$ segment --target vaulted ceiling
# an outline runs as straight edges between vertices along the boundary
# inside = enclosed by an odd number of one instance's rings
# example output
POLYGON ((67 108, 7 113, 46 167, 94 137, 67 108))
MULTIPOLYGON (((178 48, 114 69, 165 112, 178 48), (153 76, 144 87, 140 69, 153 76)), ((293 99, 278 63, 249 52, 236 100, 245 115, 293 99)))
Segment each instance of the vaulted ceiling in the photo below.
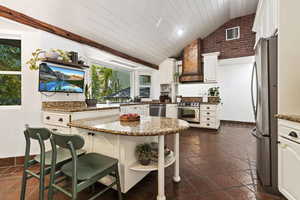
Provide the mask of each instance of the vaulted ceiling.
POLYGON ((155 64, 159 64, 166 58, 177 54, 188 44, 193 40, 197 38, 203 38, 227 21, 233 18, 250 14, 255 12, 258 0, 62 0, 4 0, 0 0, 0 4, 40 20, 78 34, 115 49, 155 64))

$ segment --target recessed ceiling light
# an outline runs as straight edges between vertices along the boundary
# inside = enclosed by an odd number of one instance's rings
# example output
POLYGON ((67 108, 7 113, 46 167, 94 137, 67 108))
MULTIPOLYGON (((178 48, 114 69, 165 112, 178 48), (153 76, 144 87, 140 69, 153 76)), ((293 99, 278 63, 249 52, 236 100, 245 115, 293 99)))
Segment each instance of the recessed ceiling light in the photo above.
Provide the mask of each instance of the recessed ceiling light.
POLYGON ((179 29, 178 28, 177 33, 178 36, 182 36, 184 32, 183 29, 179 29))

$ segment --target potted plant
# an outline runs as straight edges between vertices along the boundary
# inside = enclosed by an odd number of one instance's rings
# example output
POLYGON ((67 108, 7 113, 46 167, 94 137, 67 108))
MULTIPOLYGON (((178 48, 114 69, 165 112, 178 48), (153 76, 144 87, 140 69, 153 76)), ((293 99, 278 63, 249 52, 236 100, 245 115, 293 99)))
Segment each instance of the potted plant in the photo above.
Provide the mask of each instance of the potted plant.
POLYGON ((93 96, 90 91, 90 87, 87 83, 85 86, 85 99, 86 97, 85 101, 88 107, 96 107, 97 101, 97 99, 93 98, 93 96))
POLYGON ((220 96, 219 87, 211 87, 213 88, 209 88, 208 92, 209 96, 208 98, 208 102, 215 103, 216 103, 220 102, 221 98, 220 100, 219 94, 220 96))
POLYGON ((141 165, 145 165, 145 166, 150 164, 152 156, 151 145, 146 143, 142 144, 140 144, 136 146, 135 152, 138 160, 141 165))

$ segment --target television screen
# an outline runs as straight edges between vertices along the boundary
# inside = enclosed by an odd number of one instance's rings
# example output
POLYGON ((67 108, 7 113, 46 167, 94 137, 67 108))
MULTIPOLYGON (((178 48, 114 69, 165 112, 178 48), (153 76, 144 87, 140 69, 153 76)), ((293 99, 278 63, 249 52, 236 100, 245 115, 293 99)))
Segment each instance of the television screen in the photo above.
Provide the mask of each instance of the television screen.
POLYGON ((39 91, 42 92, 56 92, 77 93, 83 93, 84 87, 84 78, 85 72, 83 71, 67 68, 60 67, 52 65, 46 63, 42 63, 40 64, 39 75, 39 91))

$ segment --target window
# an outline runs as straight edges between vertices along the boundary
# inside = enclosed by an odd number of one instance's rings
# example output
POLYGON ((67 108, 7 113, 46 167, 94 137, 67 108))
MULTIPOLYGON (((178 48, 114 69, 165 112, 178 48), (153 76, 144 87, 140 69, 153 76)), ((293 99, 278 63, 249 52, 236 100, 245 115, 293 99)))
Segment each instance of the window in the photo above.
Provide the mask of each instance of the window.
POLYGON ((9 39, 0 37, 0 106, 21 105, 21 40, 17 39, 9 39))
POLYGON ((149 75, 139 75, 139 96, 142 98, 150 98, 151 90, 151 76, 149 75))
POLYGON ((92 83, 92 94, 94 99, 95 97, 98 101, 98 103, 103 103, 107 100, 114 102, 125 102, 129 99, 131 98, 131 84, 130 79, 131 73, 127 71, 123 71, 115 69, 108 68, 97 65, 92 65, 91 69, 92 83))
POLYGON ((239 39, 240 37, 240 27, 238 26, 239 27, 235 27, 227 29, 226 30, 226 40, 229 41, 227 40, 232 40, 239 39))

